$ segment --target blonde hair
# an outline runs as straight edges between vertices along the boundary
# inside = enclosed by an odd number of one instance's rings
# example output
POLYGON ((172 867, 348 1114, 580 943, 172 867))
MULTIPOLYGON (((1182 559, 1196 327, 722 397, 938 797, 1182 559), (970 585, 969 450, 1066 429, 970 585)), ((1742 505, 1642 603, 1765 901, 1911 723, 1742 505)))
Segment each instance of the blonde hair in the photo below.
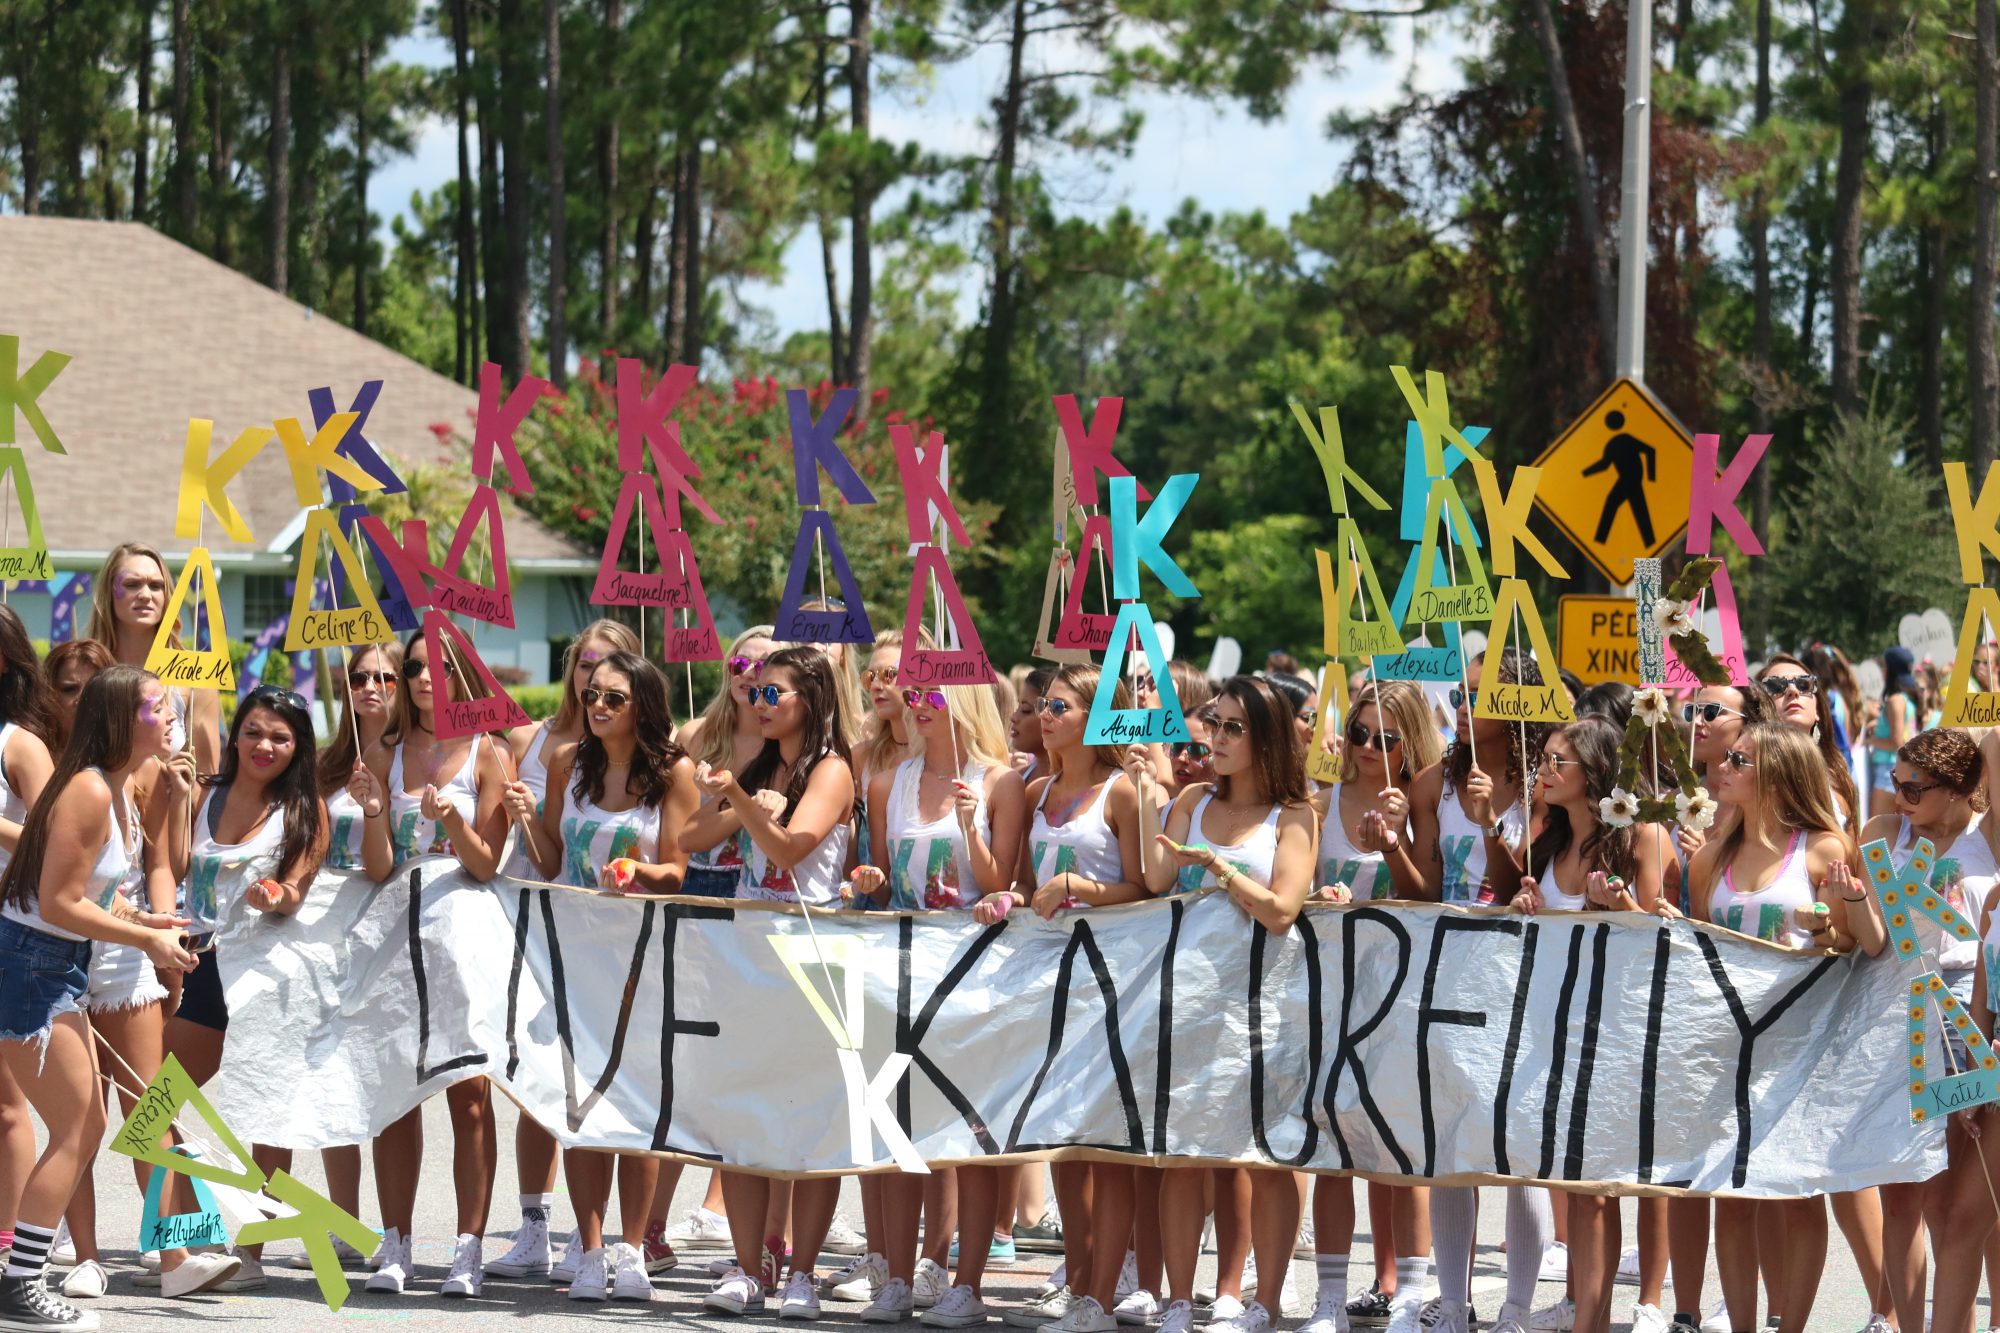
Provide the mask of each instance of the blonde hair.
POLYGON ((695 746, 690 752, 697 763, 706 763, 712 766, 727 766, 732 758, 734 746, 734 700, 726 659, 739 655, 748 642, 761 637, 776 644, 773 625, 750 626, 735 637, 723 655, 723 674, 716 694, 700 715, 700 727, 695 746))
MULTIPOLYGON (((1087 713, 1097 693, 1102 677, 1102 668, 1095 664, 1067 664, 1056 668, 1050 681, 1050 685, 1060 682, 1080 698, 1087 713)), ((1101 744, 1090 747, 1094 759, 1116 770, 1123 770, 1129 747, 1121 744, 1101 744)), ((1130 686, 1123 678, 1114 680, 1112 706, 1121 709, 1136 707, 1130 686)), ((1050 758, 1052 771, 1059 771, 1060 761, 1053 750, 1044 744, 1050 758)))
POLYGON ((574 670, 584 645, 594 640, 601 640, 609 644, 612 650, 644 656, 638 636, 629 626, 613 619, 599 619, 580 630, 570 641, 563 655, 561 670, 563 693, 558 709, 547 724, 547 731, 560 735, 581 724, 581 699, 574 680, 574 670))
MULTIPOLYGON (((317 762, 321 796, 331 796, 344 789, 360 757, 356 723, 352 718, 352 688, 342 691, 342 700, 336 732, 328 746, 320 751, 317 762)), ((391 705, 389 724, 379 740, 385 749, 393 749, 400 739, 396 724, 400 716, 400 700, 405 691, 401 675, 403 647, 393 641, 351 649, 346 663, 349 671, 372 654, 378 656, 384 669, 396 677, 395 700, 391 705)))
MULTIPOLYGON (((143 557, 158 565, 163 581, 171 588, 175 581, 169 573, 164 558, 156 548, 141 542, 127 542, 114 547, 101 565, 93 586, 91 612, 85 636, 111 650, 115 658, 118 646, 118 636, 113 593, 113 580, 120 565, 130 558, 143 557)), ((168 646, 176 651, 183 647, 177 623, 168 627, 168 646)))
MULTIPOLYGON (((1398 777, 1401 785, 1407 786, 1417 774, 1440 760, 1443 753, 1442 740, 1430 721, 1428 705, 1421 690, 1408 682, 1392 681, 1367 684, 1351 698, 1347 717, 1340 721, 1347 726, 1362 707, 1372 705, 1378 708, 1377 731, 1382 730, 1382 715, 1386 715, 1401 738, 1401 767, 1398 777)), ((1359 776, 1357 767, 1349 766, 1341 781, 1353 781, 1359 776)), ((1329 706, 1329 701, 1321 698, 1319 706, 1323 713, 1329 706)))
POLYGON ((950 717, 957 734, 959 761, 963 766, 981 765, 1006 767, 1008 760, 1006 730, 994 696, 993 688, 988 685, 944 685, 937 687, 946 697, 950 717))
MULTIPOLYGON (((891 724, 873 711, 871 705, 859 741, 852 750, 857 780, 883 772, 897 746, 891 724)), ((882 631, 873 643, 869 656, 888 648, 900 648, 904 636, 899 628, 882 631)), ((912 727, 906 746, 906 757, 917 757, 923 753, 923 742, 912 727)), ((934 647, 927 630, 920 629, 919 642, 923 648, 934 647)))
POLYGON ((1736 812, 1721 840, 1717 867, 1729 865, 1752 832, 1768 850, 1777 850, 1775 845, 1763 840, 1761 821, 1751 819, 1753 805, 1756 811, 1775 810, 1786 829, 1832 833, 1849 842, 1832 798, 1828 774, 1819 750, 1808 734, 1785 723, 1763 722, 1746 726, 1741 736, 1755 742, 1752 803, 1736 812))

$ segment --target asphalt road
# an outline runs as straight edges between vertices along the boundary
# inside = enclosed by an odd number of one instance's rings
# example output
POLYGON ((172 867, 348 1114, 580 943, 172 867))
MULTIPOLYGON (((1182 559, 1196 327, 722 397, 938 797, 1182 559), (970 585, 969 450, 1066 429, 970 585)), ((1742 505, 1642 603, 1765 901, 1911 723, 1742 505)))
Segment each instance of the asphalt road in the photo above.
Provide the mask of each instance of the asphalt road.
MULTIPOLYGON (((267 1288, 260 1292, 169 1301, 133 1286, 140 1205, 126 1158, 101 1153, 98 1163, 100 1234, 112 1276, 108 1296, 88 1304, 109 1329, 229 1328, 316 1331, 366 1324, 472 1333, 477 1330, 627 1325, 662 1320, 688 1327, 727 1327, 749 1333, 778 1329, 774 1301, 767 1317, 741 1318, 704 1314, 699 1301, 710 1285, 702 1266, 714 1253, 686 1252, 678 1269, 655 1278, 655 1302, 570 1302, 562 1290, 542 1282, 487 1281, 479 1300, 447 1301, 436 1294, 451 1259, 453 1206, 449 1158, 450 1132, 441 1098, 426 1106, 426 1159, 417 1208, 417 1279, 401 1298, 366 1294, 356 1273, 354 1296, 338 1316, 324 1306, 310 1272, 284 1266, 292 1247, 273 1244, 266 1250, 267 1288)), ((1834 1227, 1825 1277, 1812 1323, 1814 1330, 1858 1330, 1866 1322, 1869 1306, 1851 1258, 1834 1227)), ((1497 1310, 1504 1285, 1504 1193, 1483 1190, 1473 1306, 1489 1319, 1497 1310)), ((503 1096, 496 1099, 501 1159, 487 1257, 505 1252, 517 1214, 511 1155, 515 1109, 503 1096)), ((1030 1298, 1053 1266, 1056 1256, 1023 1254, 1019 1265, 990 1272, 986 1299, 992 1307, 1030 1298)), ((1316 1284, 1311 1262, 1293 1266, 1298 1302, 1289 1307, 1283 1327, 1294 1327, 1309 1313, 1316 1284)), ((1355 1243, 1351 1270, 1364 1285, 1373 1268, 1364 1202, 1361 1233, 1355 1243)), ((699 1199, 706 1172, 686 1171, 672 1216, 677 1217, 699 1199)), ((859 1326, 860 1306, 827 1302, 824 1323, 859 1326)), ((1614 1329, 1628 1329, 1635 1288, 1620 1286, 1614 1305, 1614 1329)), ((315 1153, 300 1153, 295 1174, 316 1188, 324 1187, 315 1153)), ((859 1224, 859 1198, 850 1181, 841 1211, 859 1224)), ((564 1196, 558 1194, 555 1223, 565 1234, 572 1220, 564 1196)), ((1624 1208, 1627 1244, 1637 1243, 1633 1204, 1624 1208)), ((1560 1286, 1542 1284, 1538 1305, 1560 1298, 1560 1286)), ((372 1169, 365 1165, 362 1198, 373 1205, 372 1169)), ((1720 1296, 1712 1265, 1705 1296, 1711 1306, 1720 1296)), ((1214 1259, 1203 1256, 1201 1282, 1212 1283, 1214 1259)), ((373 1223, 373 1206, 364 1206, 364 1219, 373 1223)))

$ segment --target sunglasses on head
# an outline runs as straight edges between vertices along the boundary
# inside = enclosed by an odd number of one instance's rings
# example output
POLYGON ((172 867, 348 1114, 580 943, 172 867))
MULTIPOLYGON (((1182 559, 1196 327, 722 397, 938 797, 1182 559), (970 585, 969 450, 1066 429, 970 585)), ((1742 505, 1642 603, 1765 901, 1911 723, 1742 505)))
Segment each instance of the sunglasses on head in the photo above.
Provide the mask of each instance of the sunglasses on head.
POLYGON ((1807 674, 1784 676, 1768 676, 1762 679, 1761 684, 1768 693, 1775 697, 1782 697, 1788 693, 1795 691, 1803 696, 1811 696, 1817 693, 1819 683, 1816 677, 1807 674))
POLYGON ((1476 707, 1478 695, 1478 690, 1466 690, 1459 687, 1454 687, 1449 690, 1448 698, 1454 710, 1461 707, 1476 707))
POLYGON ((1755 767, 1754 761, 1744 752, 1732 748, 1725 751, 1723 761, 1726 766, 1739 771, 1750 769, 1755 767))
POLYGON ((630 695, 623 691, 602 689, 587 687, 580 692, 580 697, 584 705, 589 706, 601 705, 611 711, 615 712, 623 709, 630 700, 630 695))
POLYGON ((1350 744, 1365 747, 1374 746, 1379 739, 1381 748, 1388 749, 1400 746, 1402 739, 1399 734, 1387 731, 1376 731, 1358 721, 1351 724, 1346 734, 1350 744))
POLYGON ((1038 711, 1050 714, 1058 718, 1063 716, 1074 707, 1069 701, 1058 698, 1043 698, 1037 703, 1038 711))
POLYGON ((263 685, 250 692, 245 699, 246 704, 273 703, 282 704, 303 712, 310 712, 310 706, 303 696, 291 690, 273 685, 263 685))
POLYGON ((1706 703, 1690 703, 1683 705, 1681 712, 1683 721, 1691 723, 1698 721, 1711 724, 1723 715, 1741 718, 1745 715, 1739 711, 1714 702, 1706 703))
POLYGON ((946 696, 939 690, 934 689, 926 690, 915 688, 905 688, 902 693, 906 707, 915 708, 921 705, 934 710, 946 709, 946 696))
POLYGON ((738 655, 730 657, 727 661, 727 669, 732 676, 755 676, 760 673, 763 665, 762 659, 756 659, 738 655))
POLYGON ((1944 785, 1936 782, 1925 784, 1897 780, 1894 784, 1897 793, 1901 799, 1913 805, 1919 803, 1925 794, 1944 785))
POLYGON ((1186 741, 1188 742, 1176 742, 1171 745, 1171 753, 1174 759, 1186 758, 1198 762, 1206 760, 1212 752, 1206 743, 1186 741))
POLYGON ((393 672, 382 670, 371 671, 363 670, 349 671, 348 678, 350 689, 363 689, 371 684, 386 689, 393 688, 397 678, 393 672))
POLYGON ((897 680, 899 668, 894 666, 879 668, 864 668, 860 674, 862 684, 864 688, 872 688, 878 681, 885 686, 894 686, 897 680))
POLYGON ((752 687, 749 693, 752 703, 760 702, 770 707, 775 707, 781 698, 797 694, 796 690, 780 690, 775 684, 768 684, 758 687, 752 687))

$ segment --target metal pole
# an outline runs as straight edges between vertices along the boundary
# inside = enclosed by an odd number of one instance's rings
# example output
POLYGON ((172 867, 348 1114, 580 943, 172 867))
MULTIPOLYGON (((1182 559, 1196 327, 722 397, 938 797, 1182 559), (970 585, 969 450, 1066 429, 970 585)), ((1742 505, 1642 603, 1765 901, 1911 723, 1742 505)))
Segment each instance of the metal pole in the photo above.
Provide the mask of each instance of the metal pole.
POLYGON ((1628 22, 1627 70, 1622 173, 1621 231, 1616 356, 1618 374, 1644 382, 1644 335, 1648 246, 1647 218, 1649 207, 1650 138, 1652 50, 1652 5, 1649 0, 1627 0, 1628 22))

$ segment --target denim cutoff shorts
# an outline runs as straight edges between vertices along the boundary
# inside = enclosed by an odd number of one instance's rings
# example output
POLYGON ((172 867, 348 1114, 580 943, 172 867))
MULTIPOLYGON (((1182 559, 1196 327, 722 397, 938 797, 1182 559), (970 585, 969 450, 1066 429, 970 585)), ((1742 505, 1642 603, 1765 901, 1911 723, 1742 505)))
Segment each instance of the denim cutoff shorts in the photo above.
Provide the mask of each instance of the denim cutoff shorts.
POLYGON ((89 941, 70 941, 13 920, 0 917, 0 1040, 35 1041, 45 1045, 53 1020, 62 1013, 78 1011, 87 986, 92 947, 89 941))

